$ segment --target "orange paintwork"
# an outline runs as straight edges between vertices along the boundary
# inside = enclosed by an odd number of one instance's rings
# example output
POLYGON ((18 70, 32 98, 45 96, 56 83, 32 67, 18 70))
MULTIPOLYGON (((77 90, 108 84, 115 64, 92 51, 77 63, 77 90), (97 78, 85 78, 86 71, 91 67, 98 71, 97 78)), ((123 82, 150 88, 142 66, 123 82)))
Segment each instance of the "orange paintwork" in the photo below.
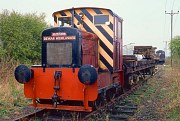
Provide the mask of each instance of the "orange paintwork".
MULTIPOLYGON (((92 112, 90 111, 92 111, 92 107, 88 107, 86 110, 83 106, 73 106, 61 105, 57 105, 57 106, 55 109, 52 105, 48 104, 37 104, 36 106, 40 108, 53 109, 66 110, 80 111, 92 112)), ((32 104, 31 106, 33 106, 32 104)))
POLYGON ((43 68, 37 68, 39 67, 35 68, 31 68, 34 72, 34 77, 26 84, 24 84, 24 90, 25 96, 28 98, 37 99, 52 99, 52 97, 54 94, 54 88, 53 90, 54 84, 54 72, 60 70, 58 71, 62 71, 62 75, 60 81, 60 89, 57 93, 61 100, 71 100, 84 101, 85 99, 89 101, 93 101, 96 100, 98 93, 97 80, 94 84, 90 85, 85 85, 80 82, 78 78, 78 74, 79 68, 74 68, 75 72, 74 73, 72 68, 45 68, 45 72, 43 72, 43 68))

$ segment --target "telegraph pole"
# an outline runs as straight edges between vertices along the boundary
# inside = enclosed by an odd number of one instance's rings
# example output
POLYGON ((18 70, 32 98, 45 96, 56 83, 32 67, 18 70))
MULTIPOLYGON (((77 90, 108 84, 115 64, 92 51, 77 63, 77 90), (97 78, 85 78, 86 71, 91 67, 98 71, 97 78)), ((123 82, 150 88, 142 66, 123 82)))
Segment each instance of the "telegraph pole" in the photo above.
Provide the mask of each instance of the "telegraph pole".
MULTIPOLYGON (((179 11, 175 13, 174 14, 172 9, 170 14, 169 12, 168 14, 165 10, 165 14, 167 14, 171 15, 171 42, 172 44, 173 32, 173 15, 180 13, 179 12, 179 11)), ((171 48, 171 68, 172 66, 172 46, 171 48)))

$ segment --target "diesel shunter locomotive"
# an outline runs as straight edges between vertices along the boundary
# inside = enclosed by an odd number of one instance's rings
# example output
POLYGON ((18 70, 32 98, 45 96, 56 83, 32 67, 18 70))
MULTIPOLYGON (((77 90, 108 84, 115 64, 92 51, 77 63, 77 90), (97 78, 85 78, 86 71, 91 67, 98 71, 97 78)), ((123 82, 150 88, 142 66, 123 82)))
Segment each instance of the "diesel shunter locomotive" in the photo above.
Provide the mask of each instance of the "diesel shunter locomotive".
POLYGON ((54 23, 54 27, 47 29, 42 32, 42 61, 41 65, 34 65, 30 68, 24 65, 19 65, 15 70, 15 77, 17 81, 24 84, 24 93, 26 98, 31 98, 33 103, 32 106, 40 108, 64 110, 83 111, 89 112, 92 111, 92 107, 97 107, 106 100, 107 101, 120 94, 124 88, 129 88, 138 82, 138 80, 148 74, 152 76, 155 65, 153 59, 149 58, 145 58, 146 62, 140 63, 135 57, 122 55, 122 18, 120 17, 109 9, 104 8, 86 7, 79 8, 74 8, 58 11, 53 13, 54 23))

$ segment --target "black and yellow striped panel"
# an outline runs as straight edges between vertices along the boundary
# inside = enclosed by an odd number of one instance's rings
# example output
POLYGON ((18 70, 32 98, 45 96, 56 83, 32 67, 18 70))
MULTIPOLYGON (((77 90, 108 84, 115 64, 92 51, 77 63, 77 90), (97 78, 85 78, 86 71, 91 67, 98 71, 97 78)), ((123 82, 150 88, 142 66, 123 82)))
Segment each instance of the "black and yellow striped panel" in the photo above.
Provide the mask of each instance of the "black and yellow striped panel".
MULTIPOLYGON (((80 29, 83 30, 94 33, 99 37, 99 48, 98 46, 99 54, 99 66, 103 69, 108 69, 109 71, 113 71, 113 36, 114 38, 113 26, 114 20, 112 12, 110 10, 94 8, 79 8, 74 10, 70 10, 60 11, 59 13, 54 16, 59 17, 63 17, 67 16, 69 17, 73 15, 74 13, 74 20, 73 18, 74 23, 74 27, 75 26, 80 29), (109 15, 109 20, 110 24, 108 25, 104 24, 100 25, 94 25, 94 16, 97 15, 109 15), (82 20, 79 15, 81 13, 85 14, 84 15, 82 20), (83 24, 81 24, 79 25, 78 22, 83 24), (72 11, 74 12, 72 15, 72 11)), ((58 18, 54 19, 57 20, 57 19, 58 18)))

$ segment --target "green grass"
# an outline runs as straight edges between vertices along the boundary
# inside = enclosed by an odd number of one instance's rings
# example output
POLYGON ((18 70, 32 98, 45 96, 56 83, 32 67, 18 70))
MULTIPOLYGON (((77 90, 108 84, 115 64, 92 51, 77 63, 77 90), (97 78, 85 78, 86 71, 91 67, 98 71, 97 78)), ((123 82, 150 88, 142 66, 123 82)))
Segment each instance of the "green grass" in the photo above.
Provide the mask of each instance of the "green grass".
POLYGON ((7 63, 6 61, 4 62, 0 61, 0 67, 1 65, 0 72, 1 77, 0 80, 0 120, 3 120, 2 117, 6 117, 10 114, 13 115, 15 111, 16 113, 18 111, 24 106, 29 104, 29 102, 24 96, 24 92, 23 85, 18 83, 15 79, 14 76, 14 68, 15 68, 17 64, 15 64, 12 62, 7 63))
POLYGON ((33 121, 44 121, 42 119, 38 118, 37 118, 33 121))
MULTIPOLYGON (((131 95, 125 100, 133 100, 133 103, 137 104, 139 108, 138 108, 136 117, 135 115, 132 119, 135 118, 135 119, 139 116, 144 116, 144 112, 147 111, 151 111, 151 114, 153 114, 159 117, 158 121, 159 120, 163 120, 176 121, 180 121, 180 75, 180 68, 176 67, 177 68, 171 68, 170 66, 167 66, 163 67, 163 72, 158 76, 157 74, 157 77, 153 77, 152 79, 148 80, 147 84, 143 86, 134 93, 139 95, 131 95)), ((151 120, 149 116, 147 116, 146 120, 151 120)))
POLYGON ((167 120, 172 121, 180 121, 180 107, 176 107, 175 109, 171 110, 168 116, 170 118, 167 120))
POLYGON ((1 110, 0 108, 0 117, 1 117, 7 114, 8 112, 6 108, 2 108, 1 110))
POLYGON ((146 99, 150 98, 152 94, 156 91, 154 87, 151 86, 151 84, 148 84, 148 83, 144 85, 139 89, 134 92, 135 93, 127 97, 124 101, 132 100, 134 104, 138 104, 137 105, 141 103, 142 103, 142 102, 146 97, 146 99))

